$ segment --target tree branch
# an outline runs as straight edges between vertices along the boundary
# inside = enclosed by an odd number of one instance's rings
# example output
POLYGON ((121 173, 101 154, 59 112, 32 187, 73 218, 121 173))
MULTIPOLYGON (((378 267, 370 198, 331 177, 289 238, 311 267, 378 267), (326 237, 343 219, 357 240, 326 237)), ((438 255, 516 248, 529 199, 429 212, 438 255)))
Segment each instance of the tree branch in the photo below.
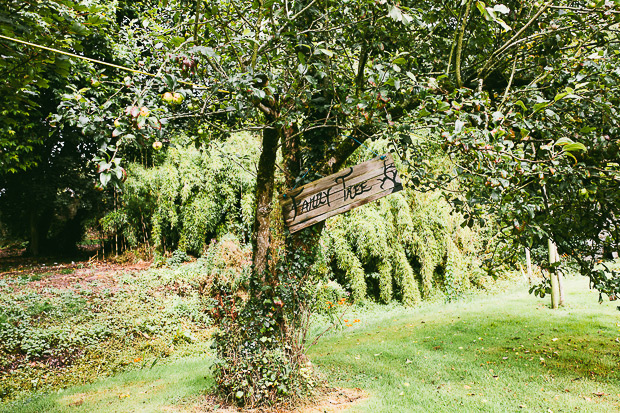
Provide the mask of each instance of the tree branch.
POLYGON ((467 24, 470 11, 473 0, 469 0, 466 7, 459 32, 458 36, 456 52, 455 69, 456 75, 457 85, 459 89, 463 86, 461 75, 461 68, 462 46, 465 28, 467 24))

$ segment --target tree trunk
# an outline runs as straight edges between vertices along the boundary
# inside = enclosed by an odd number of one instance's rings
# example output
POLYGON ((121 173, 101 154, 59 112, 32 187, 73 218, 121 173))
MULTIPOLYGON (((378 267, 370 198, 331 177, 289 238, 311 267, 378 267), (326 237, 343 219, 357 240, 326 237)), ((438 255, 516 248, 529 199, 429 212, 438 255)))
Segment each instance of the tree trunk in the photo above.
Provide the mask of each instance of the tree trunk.
POLYGON ((39 256, 39 235, 37 221, 37 215, 34 210, 30 212, 30 238, 29 251, 32 256, 39 256))
MULTIPOLYGON (((562 306, 564 303, 564 292, 563 277, 563 273, 559 271, 556 271, 556 275, 558 280, 559 300, 559 306, 562 306)), ((555 248, 556 258, 556 262, 559 262, 561 258, 558 252, 557 251, 557 247, 555 248)))
POLYGON ((255 216, 252 240, 253 250, 253 271, 264 279, 264 273, 267 268, 267 264, 270 241, 270 216, 272 208, 272 201, 274 189, 274 176, 276 164, 276 157, 279 133, 276 129, 269 128, 264 130, 263 135, 263 146, 258 165, 257 177, 255 195, 255 216))
MULTIPOLYGON (((560 297, 559 284, 557 270, 552 266, 549 271, 550 280, 551 284, 551 303, 552 309, 557 309, 559 306, 560 297)), ((554 242, 550 238, 548 241, 548 246, 549 264, 552 265, 557 261, 557 248, 554 242)))
POLYGON ((528 282, 531 286, 533 275, 532 267, 530 250, 529 248, 525 248, 526 259, 527 273, 528 282))

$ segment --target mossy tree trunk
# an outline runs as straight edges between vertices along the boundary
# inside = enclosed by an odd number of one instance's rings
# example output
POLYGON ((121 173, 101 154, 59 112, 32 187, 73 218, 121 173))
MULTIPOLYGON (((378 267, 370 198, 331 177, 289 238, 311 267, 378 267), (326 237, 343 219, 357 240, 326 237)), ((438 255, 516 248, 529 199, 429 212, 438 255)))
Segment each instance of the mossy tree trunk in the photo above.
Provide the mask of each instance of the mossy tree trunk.
POLYGON ((276 160, 279 137, 278 131, 274 128, 266 128, 263 132, 263 146, 258 165, 257 177, 255 193, 255 200, 256 204, 253 233, 253 271, 261 277, 265 277, 271 237, 271 221, 272 201, 274 192, 276 160))

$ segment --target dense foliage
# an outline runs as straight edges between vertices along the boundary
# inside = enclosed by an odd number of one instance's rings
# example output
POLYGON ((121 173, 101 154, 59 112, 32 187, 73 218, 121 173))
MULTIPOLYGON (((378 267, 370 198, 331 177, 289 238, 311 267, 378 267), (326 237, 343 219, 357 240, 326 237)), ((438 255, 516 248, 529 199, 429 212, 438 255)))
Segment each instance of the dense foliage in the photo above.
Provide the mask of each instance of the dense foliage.
POLYGON ((460 216, 450 214, 450 208, 438 194, 422 194, 408 193, 394 195, 373 205, 364 207, 329 222, 323 237, 324 256, 334 262, 335 279, 351 291, 355 300, 360 301, 370 297, 386 303, 395 298, 407 305, 419 304, 422 297, 430 298, 439 293, 453 299, 465 290, 480 286, 480 262, 477 256, 483 252, 480 236, 468 228, 460 228, 460 216))
POLYGON ((161 254, 179 249, 196 256, 202 255, 213 238, 218 239, 227 234, 234 234, 242 241, 249 243, 253 212, 253 193, 255 174, 252 168, 257 156, 258 142, 254 135, 238 134, 223 143, 213 142, 197 148, 180 138, 166 153, 159 165, 146 167, 136 162, 128 166, 129 177, 122 187, 117 207, 100 221, 107 234, 118 234, 124 237, 131 248, 147 242, 161 254))
MULTIPOLYGON (((489 212, 500 221, 500 235, 506 244, 495 257, 501 260, 517 258, 524 247, 536 248, 546 246, 548 238, 557 243, 560 253, 578 261, 581 273, 588 276, 599 291, 613 297, 618 279, 594 268, 601 251, 618 250, 618 192, 614 190, 620 179, 617 159, 619 119, 617 109, 618 97, 615 86, 619 79, 617 59, 619 54, 617 28, 619 19, 618 2, 509 2, 493 5, 469 1, 460 10, 459 14, 438 16, 433 30, 451 33, 456 24, 458 28, 449 58, 433 61, 435 75, 418 82, 423 90, 418 96, 420 105, 408 114, 415 121, 408 127, 403 124, 402 147, 413 159, 412 180, 416 185, 440 185, 459 177, 462 193, 453 197, 452 202, 467 215, 471 222, 483 221, 489 212), (428 151, 444 150, 450 154, 455 166, 449 175, 438 176, 423 163, 428 151), (422 124, 435 131, 435 139, 413 142, 405 131, 422 124)), ((433 35, 427 43, 437 48, 439 39, 433 35)))
MULTIPOLYGON (((58 150, 69 142, 64 136, 86 137, 71 158, 81 171, 91 157, 98 176, 97 189, 121 188, 128 162, 135 163, 119 205, 117 195, 107 205, 115 209, 100 222, 108 233, 122 234, 129 244, 148 240, 162 251, 179 248, 175 261, 188 252, 201 253, 212 237, 231 232, 253 244, 252 267, 248 287, 251 297, 238 317, 230 317, 217 344, 222 391, 231 397, 234 385, 270 339, 269 350, 301 378, 303 344, 286 332, 299 331, 313 295, 301 286, 318 284, 331 266, 335 275, 359 300, 369 294, 384 302, 396 297, 411 305, 441 286, 451 298, 472 279, 458 274, 476 264, 471 255, 474 235, 460 228, 444 202, 432 195, 402 194, 332 221, 324 235, 322 223, 293 236, 279 225, 279 211, 273 205, 274 194, 341 169, 360 145, 385 136, 410 168, 405 180, 417 190, 442 188, 471 227, 491 216, 499 221, 499 235, 509 247, 500 255, 513 259, 522 246, 538 247, 551 238, 563 253, 572 256, 601 292, 613 295, 619 283, 593 267, 599 247, 618 247, 618 121, 617 110, 619 1, 488 2, 469 0, 392 2, 387 0, 299 1, 277 0, 168 1, 109 4, 46 2, 21 6, 11 1, 9 12, 18 14, 25 27, 43 23, 30 39, 41 43, 57 34, 69 43, 55 45, 90 55, 101 48, 109 60, 129 67, 125 72, 72 59, 49 103, 44 130, 21 147, 12 128, 0 137, 2 156, 10 161, 1 173, 31 167, 35 161, 20 162, 14 155, 30 151, 54 123, 58 150), (254 183, 245 169, 217 161, 214 146, 241 129, 262 133, 254 183), (436 169, 429 158, 448 154, 451 166, 436 169), (83 20, 102 27, 91 39, 83 20), (48 22, 60 10, 58 29, 48 22), (240 174, 232 182, 226 178, 232 171, 240 174), (181 134, 190 137, 186 142, 174 142, 181 134), (273 330, 261 331, 266 321, 273 330)), ((247 376, 254 391, 236 398, 247 404, 277 403, 282 396, 268 369, 257 376, 247 376)), ((45 85, 49 60, 36 60, 33 77, 8 76, 10 89, 37 95, 45 85)), ((25 114, 17 110, 21 95, 6 93, 3 104, 12 123, 25 114)), ((10 59, 29 59, 34 50, 3 38, 10 59)), ((2 23, 1 29, 12 36, 27 35, 18 25, 2 23)), ((30 230, 31 246, 36 246, 35 235, 50 228, 30 230)), ((8 199, 8 185, 1 185, 0 199, 8 199)), ((30 223, 45 214, 34 211, 30 223)), ((26 223, 26 214, 15 222, 26 223)))
POLYGON ((48 47, 102 53, 96 57, 108 56, 105 45, 111 22, 109 17, 113 7, 102 2, 91 2, 79 4, 64 0, 28 2, 9 0, 4 2, 0 15, 0 33, 3 37, 0 46, 3 58, 0 64, 2 79, 0 86, 0 165, 0 176, 27 169, 45 160, 36 150, 48 137, 50 130, 46 118, 49 112, 55 110, 53 92, 78 82, 74 75, 71 79, 73 62, 66 56, 19 43, 13 39, 30 42, 48 47))
POLYGON ((0 281, 0 401, 12 400, 25 392, 47 391, 94 380, 102 376, 129 369, 148 368, 170 357, 183 354, 191 348, 203 352, 208 349, 210 318, 204 309, 204 303, 199 292, 206 268, 210 265, 206 259, 179 267, 175 266, 157 270, 136 272, 131 271, 106 274, 105 268, 64 267, 29 267, 20 272, 5 273, 0 281))

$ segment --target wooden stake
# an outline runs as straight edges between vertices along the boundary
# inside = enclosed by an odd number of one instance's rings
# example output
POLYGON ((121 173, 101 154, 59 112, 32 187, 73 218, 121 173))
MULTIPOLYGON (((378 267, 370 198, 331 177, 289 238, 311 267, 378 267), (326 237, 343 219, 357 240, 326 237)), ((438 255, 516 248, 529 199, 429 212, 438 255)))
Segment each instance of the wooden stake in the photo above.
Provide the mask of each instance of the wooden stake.
MULTIPOLYGON (((551 283, 551 299, 552 309, 557 309, 559 306, 560 296, 559 285, 556 268, 550 268, 549 274, 551 283)), ((548 248, 549 262, 552 266, 557 260, 557 248, 551 239, 548 239, 548 248)))

